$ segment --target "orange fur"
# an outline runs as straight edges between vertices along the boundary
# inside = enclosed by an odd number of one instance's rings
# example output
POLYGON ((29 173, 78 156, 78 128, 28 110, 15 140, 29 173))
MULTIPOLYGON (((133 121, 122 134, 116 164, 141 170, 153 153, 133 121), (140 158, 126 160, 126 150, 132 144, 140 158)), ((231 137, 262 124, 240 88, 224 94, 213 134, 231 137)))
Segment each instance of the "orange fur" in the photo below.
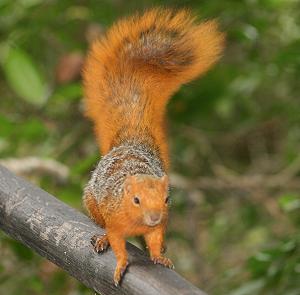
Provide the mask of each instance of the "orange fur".
POLYGON ((94 221, 102 227, 105 228, 105 220, 102 216, 100 209, 96 201, 95 197, 90 194, 86 194, 84 197, 84 203, 94 221))
POLYGON ((113 250, 117 259, 117 264, 114 279, 116 286, 121 279, 121 277, 127 266, 127 254, 125 246, 126 237, 144 235, 150 254, 151 259, 156 263, 162 264, 168 267, 173 267, 172 262, 161 255, 164 244, 163 240, 168 216, 168 203, 166 203, 168 180, 166 176, 161 179, 155 180, 151 177, 145 176, 141 179, 135 176, 127 178, 125 186, 125 190, 122 201, 117 210, 112 210, 111 203, 113 198, 109 198, 107 202, 97 203, 93 197, 89 195, 85 196, 85 205, 93 219, 99 224, 105 227, 109 243, 113 250), (161 222, 154 226, 146 225, 143 220, 153 212, 159 212, 161 215, 161 222), (140 204, 138 206, 133 203, 132 196, 138 196, 140 200, 140 204))
MULTIPOLYGON (((132 141, 146 143, 152 150, 158 153, 164 167, 164 172, 168 169, 169 161, 165 130, 165 109, 170 96, 183 84, 188 82, 207 71, 218 59, 223 48, 224 38, 223 34, 219 32, 217 22, 213 20, 198 24, 187 10, 174 11, 159 8, 150 10, 142 15, 138 15, 119 21, 107 32, 106 36, 94 43, 88 55, 83 75, 86 107, 86 114, 95 123, 95 133, 103 156, 126 141, 132 141)), ((139 176, 135 175, 126 177, 121 204, 116 205, 114 196, 108 196, 104 201, 98 202, 90 192, 85 195, 85 204, 91 216, 97 223, 106 228, 107 238, 103 237, 99 238, 95 249, 101 249, 106 247, 108 241, 118 259, 114 279, 117 285, 127 265, 127 255, 125 247, 125 239, 129 236, 144 235, 152 261, 172 268, 172 262, 161 255, 168 213, 166 201, 168 182, 167 177, 157 178, 150 176, 139 176), (160 222, 154 226, 149 226, 150 220, 156 215, 161 217, 160 222), (138 205, 133 203, 133 196, 138 196, 140 201, 138 205)))
POLYGON ((126 138, 141 136, 150 136, 142 132, 149 129, 154 138, 155 145, 159 150, 166 167, 168 167, 168 150, 165 133, 164 122, 165 108, 169 98, 181 85, 193 79, 207 71, 217 60, 223 47, 224 36, 217 29, 217 22, 213 20, 198 24, 187 10, 174 11, 165 9, 153 9, 141 16, 137 15, 118 22, 107 32, 106 36, 94 43, 88 56, 83 75, 84 79, 87 115, 95 123, 95 134, 100 145, 102 154, 106 154, 116 142, 117 132, 127 125, 126 138), (144 104, 147 99, 147 108, 140 119, 140 108, 131 109, 127 106, 111 104, 113 98, 120 97, 128 100, 135 95, 139 95, 144 104), (153 54, 146 44, 140 44, 143 32, 149 35, 153 45, 157 47, 153 54), (192 55, 192 60, 190 64, 185 65, 187 57, 187 53, 192 55), (164 46, 173 43, 165 50, 164 46), (130 111, 130 116, 125 115, 130 111))

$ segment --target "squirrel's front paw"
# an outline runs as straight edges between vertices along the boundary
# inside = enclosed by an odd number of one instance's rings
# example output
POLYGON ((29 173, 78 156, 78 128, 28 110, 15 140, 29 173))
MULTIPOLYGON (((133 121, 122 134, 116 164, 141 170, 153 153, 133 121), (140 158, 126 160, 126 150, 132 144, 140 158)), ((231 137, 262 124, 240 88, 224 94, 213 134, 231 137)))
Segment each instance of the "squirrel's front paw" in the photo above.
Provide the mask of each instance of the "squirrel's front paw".
POLYGON ((115 270, 114 277, 114 283, 116 287, 119 285, 123 275, 124 275, 125 272, 128 265, 128 264, 127 260, 125 263, 121 264, 117 264, 117 266, 115 270))
POLYGON ((160 264, 164 266, 169 268, 174 269, 174 266, 171 260, 170 259, 163 256, 158 256, 156 257, 151 257, 151 261, 152 260, 154 264, 160 264))
POLYGON ((91 243, 94 247, 94 250, 98 253, 100 253, 106 250, 109 246, 109 242, 106 234, 102 234, 104 235, 94 235, 91 239, 91 243))

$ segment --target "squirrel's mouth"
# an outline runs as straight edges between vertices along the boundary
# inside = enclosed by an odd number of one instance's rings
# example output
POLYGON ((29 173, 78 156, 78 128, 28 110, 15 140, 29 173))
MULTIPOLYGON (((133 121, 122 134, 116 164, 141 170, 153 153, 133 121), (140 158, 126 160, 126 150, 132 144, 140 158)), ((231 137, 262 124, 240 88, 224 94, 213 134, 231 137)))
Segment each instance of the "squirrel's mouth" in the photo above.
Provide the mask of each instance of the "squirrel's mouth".
POLYGON ((159 224, 161 222, 157 222, 153 223, 155 222, 149 223, 147 221, 146 225, 150 227, 153 227, 159 224))
POLYGON ((161 223, 162 219, 162 215, 161 213, 157 213, 153 214, 154 213, 150 214, 146 214, 144 217, 144 223, 148 226, 153 227, 161 223))

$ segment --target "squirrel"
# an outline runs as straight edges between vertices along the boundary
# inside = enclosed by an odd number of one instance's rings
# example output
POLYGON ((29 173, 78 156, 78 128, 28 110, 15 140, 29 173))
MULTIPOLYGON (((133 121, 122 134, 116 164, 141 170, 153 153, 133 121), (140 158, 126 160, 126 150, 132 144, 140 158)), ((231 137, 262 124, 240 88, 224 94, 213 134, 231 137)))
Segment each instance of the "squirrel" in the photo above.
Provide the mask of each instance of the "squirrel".
POLYGON ((219 31, 217 21, 211 20, 199 24, 187 9, 176 10, 161 8, 155 8, 119 21, 113 25, 103 37, 93 43, 86 60, 83 73, 86 114, 94 123, 95 135, 103 156, 93 172, 91 178, 84 190, 83 200, 91 219, 106 230, 106 234, 92 237, 91 241, 96 252, 100 253, 111 247, 117 259, 117 264, 114 274, 114 284, 118 286, 127 266, 126 237, 143 235, 153 263, 173 268, 171 260, 163 256, 164 240, 168 216, 169 160, 165 123, 166 105, 170 97, 181 85, 194 79, 208 70, 219 58, 224 45, 224 34, 219 31))

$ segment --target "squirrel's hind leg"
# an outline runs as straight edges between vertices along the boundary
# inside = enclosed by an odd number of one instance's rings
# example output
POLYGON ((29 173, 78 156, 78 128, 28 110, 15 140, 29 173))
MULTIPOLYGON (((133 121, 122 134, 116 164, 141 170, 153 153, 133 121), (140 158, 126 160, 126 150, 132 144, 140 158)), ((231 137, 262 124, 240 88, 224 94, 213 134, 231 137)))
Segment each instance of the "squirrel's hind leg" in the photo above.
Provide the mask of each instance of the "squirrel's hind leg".
MULTIPOLYGON (((94 196, 90 193, 86 193, 84 196, 83 200, 86 207, 92 219, 103 228, 105 227, 105 222, 103 217, 99 209, 98 203, 97 202, 94 196)), ((91 243, 93 246, 96 252, 99 253, 104 252, 109 246, 109 242, 108 238, 106 234, 102 234, 104 235, 94 235, 91 239, 91 243)))
POLYGON ((83 201, 85 206, 88 211, 91 218, 94 222, 98 224, 103 228, 105 228, 105 221, 99 209, 99 206, 97 202, 95 197, 90 193, 86 193, 83 198, 83 201))

